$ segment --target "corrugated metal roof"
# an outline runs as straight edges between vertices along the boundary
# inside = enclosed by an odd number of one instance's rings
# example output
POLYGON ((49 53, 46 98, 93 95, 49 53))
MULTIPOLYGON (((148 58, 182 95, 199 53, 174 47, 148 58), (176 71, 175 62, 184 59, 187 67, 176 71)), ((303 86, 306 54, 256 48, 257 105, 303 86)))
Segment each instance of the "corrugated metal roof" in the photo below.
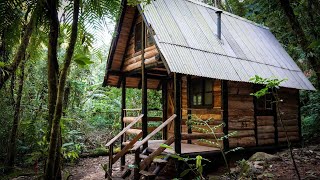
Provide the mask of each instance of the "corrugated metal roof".
POLYGON ((232 14, 223 11, 222 16, 222 40, 219 40, 216 34, 217 30, 217 16, 215 12, 219 9, 191 0, 157 0, 146 6, 143 11, 148 24, 152 27, 155 33, 154 38, 169 67, 171 72, 234 81, 249 82, 250 77, 257 75, 266 78, 276 77, 289 79, 281 85, 290 88, 313 90, 315 89, 296 64, 269 30, 268 28, 232 14))

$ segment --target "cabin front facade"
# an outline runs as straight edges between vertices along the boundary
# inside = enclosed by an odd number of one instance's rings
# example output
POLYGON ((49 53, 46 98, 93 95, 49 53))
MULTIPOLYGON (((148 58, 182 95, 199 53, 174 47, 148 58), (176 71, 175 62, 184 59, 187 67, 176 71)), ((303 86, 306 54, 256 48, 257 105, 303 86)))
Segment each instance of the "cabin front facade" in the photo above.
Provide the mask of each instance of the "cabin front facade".
MULTIPOLYGON (((116 139, 120 139, 122 151, 116 155, 110 154, 109 171, 109 178, 112 173, 112 164, 121 158, 121 165, 125 165, 125 154, 130 151, 136 152, 135 161, 139 168, 134 174, 137 179, 140 174, 149 175, 145 170, 150 163, 155 162, 160 164, 167 160, 158 161, 153 158, 161 153, 171 154, 172 150, 161 148, 159 144, 164 143, 172 146, 175 153, 192 155, 201 154, 212 154, 219 153, 219 145, 226 151, 235 147, 251 148, 258 147, 278 147, 286 144, 285 133, 278 119, 272 97, 267 96, 257 99, 250 95, 262 86, 248 82, 255 74, 265 78, 275 77, 288 80, 282 83, 279 92, 279 96, 283 101, 280 105, 283 121, 291 141, 298 143, 301 139, 301 129, 299 99, 299 89, 314 90, 312 85, 299 68, 272 34, 268 28, 229 13, 196 1, 188 0, 155 0, 141 10, 140 6, 135 7, 127 6, 126 1, 122 2, 122 13, 116 28, 117 34, 113 40, 108 60, 104 86, 122 87, 122 109, 121 114, 122 132, 107 144, 111 151, 116 139), (204 143, 198 139, 213 139, 212 135, 204 134, 201 130, 209 127, 190 125, 189 120, 194 117, 205 120, 211 119, 209 126, 218 126, 224 124, 215 130, 217 137, 236 131, 235 135, 220 142, 218 146, 204 143), (162 90, 162 118, 148 117, 148 108, 147 89, 162 90), (137 117, 128 116, 130 110, 126 108, 126 88, 140 88, 142 95, 142 107, 137 107, 141 115, 137 117), (157 128, 148 128, 148 123, 153 121, 160 122, 157 128), (155 134, 162 132, 162 140, 150 140, 155 134), (134 134, 133 139, 126 142, 127 134, 134 134)), ((160 165, 151 175, 159 173, 160 165)))

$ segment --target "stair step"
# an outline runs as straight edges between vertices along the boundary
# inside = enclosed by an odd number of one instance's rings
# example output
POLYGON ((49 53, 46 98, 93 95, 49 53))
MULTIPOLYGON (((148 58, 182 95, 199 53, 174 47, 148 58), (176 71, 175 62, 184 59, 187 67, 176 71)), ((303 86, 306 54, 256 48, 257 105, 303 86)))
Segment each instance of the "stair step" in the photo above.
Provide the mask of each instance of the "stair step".
MULTIPOLYGON (((137 117, 124 117, 123 120, 124 123, 129 123, 133 122, 136 118, 137 117)), ((137 122, 141 122, 141 118, 140 120, 137 122)))
POLYGON ((156 175, 154 173, 143 170, 142 169, 139 173, 143 175, 144 176, 149 177, 153 177, 156 175))
POLYGON ((128 129, 126 132, 126 134, 132 134, 137 135, 143 131, 139 129, 128 129))
MULTIPOLYGON (((159 163, 166 163, 169 161, 160 158, 156 158, 152 160, 154 161, 152 162, 159 163)), ((141 154, 138 156, 142 159, 144 159, 148 158, 148 156, 143 154, 141 154)))

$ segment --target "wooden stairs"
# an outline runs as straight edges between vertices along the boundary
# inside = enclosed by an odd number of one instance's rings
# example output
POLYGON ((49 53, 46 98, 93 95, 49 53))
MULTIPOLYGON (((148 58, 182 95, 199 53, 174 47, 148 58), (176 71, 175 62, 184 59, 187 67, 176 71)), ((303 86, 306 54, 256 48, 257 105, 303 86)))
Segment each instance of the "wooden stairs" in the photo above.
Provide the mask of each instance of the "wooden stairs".
MULTIPOLYGON (((160 125, 154 129, 150 130, 151 131, 146 137, 139 141, 142 137, 143 133, 141 129, 134 127, 135 124, 142 121, 143 113, 137 117, 124 117, 123 120, 124 123, 129 123, 124 129, 106 144, 109 149, 109 161, 105 177, 109 179, 125 179, 131 177, 135 179, 139 179, 144 176, 144 179, 154 179, 165 165, 170 157, 170 155, 164 153, 165 148, 160 147, 159 139, 158 141, 158 146, 155 151, 150 151, 150 148, 143 149, 143 145, 148 143, 152 137, 153 137, 175 119, 176 115, 174 114, 160 125), (120 158, 124 158, 127 153, 134 153, 134 165, 121 166, 121 169, 123 169, 121 177, 114 177, 112 174, 112 168, 113 164, 117 162, 120 158), (114 155, 113 150, 116 141, 120 138, 123 140, 126 135, 134 136, 133 138, 122 143, 121 147, 121 151, 114 155), (151 165, 154 166, 153 171, 148 170, 151 165)), ((171 145, 174 141, 174 136, 166 140, 163 140, 163 144, 171 145)), ((162 121, 161 118, 148 118, 148 121, 162 121)))

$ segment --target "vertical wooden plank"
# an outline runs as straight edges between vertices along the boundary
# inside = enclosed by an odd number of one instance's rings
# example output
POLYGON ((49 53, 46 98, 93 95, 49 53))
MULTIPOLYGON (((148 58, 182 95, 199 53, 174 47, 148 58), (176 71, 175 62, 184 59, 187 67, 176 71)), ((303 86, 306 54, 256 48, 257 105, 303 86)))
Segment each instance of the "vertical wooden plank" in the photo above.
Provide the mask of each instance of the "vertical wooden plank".
POLYGON ((109 147, 109 155, 108 170, 108 179, 111 180, 112 178, 112 172, 113 158, 113 145, 112 143, 109 147))
MULTIPOLYGON (((254 129, 256 142, 256 146, 258 146, 258 132, 257 117, 257 99, 254 95, 253 99, 254 107, 254 123, 255 127, 254 129)), ((256 92, 257 90, 257 89, 256 85, 253 85, 253 92, 256 92)))
MULTIPOLYGON (((162 81, 162 120, 164 123, 167 119, 168 102, 167 89, 167 84, 168 82, 166 81, 162 81)), ((163 127, 162 134, 162 139, 165 140, 167 139, 167 132, 168 134, 167 129, 168 129, 166 126, 164 129, 163 127)))
MULTIPOLYGON (((274 122, 274 141, 275 145, 278 145, 278 119, 277 108, 276 104, 277 103, 272 103, 272 107, 274 122)), ((275 102, 276 99, 273 97, 272 96, 272 101, 275 102)))
POLYGON ((298 128, 299 132, 299 142, 302 143, 303 139, 302 135, 302 131, 301 124, 302 126, 301 121, 301 108, 300 97, 299 90, 297 90, 297 94, 296 97, 297 95, 298 110, 298 126, 299 130, 298 128))
MULTIPOLYGON (((148 114, 147 105, 147 79, 145 65, 144 51, 145 47, 145 24, 143 20, 142 22, 142 32, 141 39, 142 37, 141 44, 142 44, 141 57, 142 61, 141 62, 142 86, 142 114, 144 114, 143 118, 142 119, 142 124, 143 138, 145 138, 148 134, 148 125, 147 118, 148 120, 147 112, 148 114)), ((146 142, 143 146, 144 149, 148 147, 148 142, 146 142)))
POLYGON ((174 95, 175 101, 174 99, 175 104, 175 108, 174 109, 177 116, 175 119, 174 125, 175 143, 175 152, 179 154, 181 154, 181 75, 177 73, 174 73, 174 95))
MULTIPOLYGON (((121 130, 123 130, 124 126, 124 121, 123 121, 125 114, 124 109, 126 109, 126 78, 124 75, 122 82, 122 91, 121 108, 121 130)), ((123 134, 120 138, 121 149, 122 151, 123 147, 124 136, 123 134)), ((121 166, 122 168, 125 164, 125 155, 121 157, 121 166)))
MULTIPOLYGON (((191 97, 192 99, 191 94, 191 76, 187 76, 187 109, 188 107, 187 113, 188 119, 186 120, 190 121, 191 119, 191 97)), ((192 134, 192 128, 191 124, 187 122, 188 124, 187 123, 188 127, 188 134, 192 134)), ((192 142, 191 138, 189 141, 188 139, 188 144, 191 144, 192 142)))
MULTIPOLYGON (((222 96, 221 94, 222 100, 221 99, 222 104, 223 116, 223 121, 225 125, 223 128, 223 132, 226 136, 228 133, 228 81, 224 80, 222 80, 221 86, 221 90, 222 96)), ((223 140, 224 150, 227 151, 229 150, 229 138, 224 138, 223 140)))
POLYGON ((140 169, 139 165, 141 160, 139 156, 140 154, 140 148, 138 148, 135 152, 135 161, 134 165, 135 165, 133 172, 134 180, 139 180, 140 178, 140 169))

